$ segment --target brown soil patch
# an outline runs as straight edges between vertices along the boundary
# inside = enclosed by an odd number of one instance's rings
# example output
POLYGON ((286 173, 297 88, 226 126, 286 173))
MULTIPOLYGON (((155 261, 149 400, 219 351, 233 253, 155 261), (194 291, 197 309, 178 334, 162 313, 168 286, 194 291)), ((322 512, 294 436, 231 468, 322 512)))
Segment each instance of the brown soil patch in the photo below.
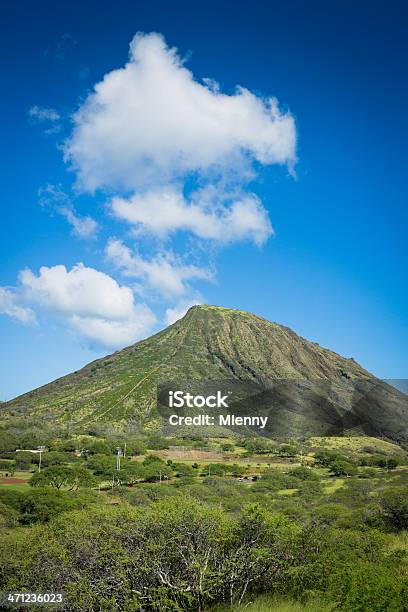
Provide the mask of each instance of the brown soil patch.
POLYGON ((220 453, 208 451, 203 451, 191 449, 192 450, 180 451, 166 450, 153 452, 158 455, 164 459, 178 459, 195 460, 202 459, 213 460, 222 459, 223 455, 220 453))
POLYGON ((27 480, 25 480, 16 478, 0 478, 0 484, 25 484, 29 481, 27 480))

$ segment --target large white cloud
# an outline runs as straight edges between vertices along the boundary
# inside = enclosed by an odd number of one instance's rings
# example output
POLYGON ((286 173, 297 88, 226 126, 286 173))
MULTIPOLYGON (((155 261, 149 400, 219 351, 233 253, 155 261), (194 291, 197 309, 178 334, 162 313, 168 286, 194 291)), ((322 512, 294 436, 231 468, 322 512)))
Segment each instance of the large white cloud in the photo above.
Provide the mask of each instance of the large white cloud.
POLYGON ((138 189, 143 185, 168 181, 192 172, 206 172, 212 169, 242 169, 240 162, 244 157, 266 164, 291 164, 295 162, 296 132, 294 120, 290 113, 281 112, 275 98, 262 99, 240 86, 232 96, 221 93, 217 84, 209 80, 199 82, 183 64, 175 49, 168 48, 162 36, 153 33, 146 35, 138 33, 130 44, 130 58, 126 65, 105 75, 73 117, 74 127, 72 135, 65 143, 65 158, 77 173, 78 183, 82 189, 91 192, 102 187, 131 190, 138 189))
POLYGON ((133 292, 129 287, 121 286, 110 276, 93 268, 87 267, 80 263, 68 271, 63 264, 52 267, 41 267, 38 276, 28 269, 22 271, 19 276, 26 301, 39 305, 63 318, 73 330, 83 337, 111 348, 118 348, 131 343, 147 335, 155 322, 155 316, 147 306, 135 303, 133 292))
POLYGON ((228 202, 226 196, 218 189, 211 186, 193 193, 188 202, 178 188, 166 187, 150 191, 142 195, 136 194, 128 198, 114 197, 110 203, 111 209, 117 218, 124 220, 140 229, 162 237, 179 230, 183 230, 191 232, 200 238, 226 244, 234 241, 249 240, 259 245, 263 244, 273 232, 267 211, 257 197, 251 193, 242 193, 228 202))
POLYGON ((120 240, 112 239, 107 243, 106 254, 109 260, 127 276, 137 278, 145 282, 153 289, 159 293, 167 297, 177 296, 186 292, 188 288, 187 282, 194 279, 211 280, 212 276, 208 270, 192 265, 185 265, 179 261, 172 253, 162 254, 158 254, 154 259, 148 260, 141 257, 135 254, 125 245, 120 240))

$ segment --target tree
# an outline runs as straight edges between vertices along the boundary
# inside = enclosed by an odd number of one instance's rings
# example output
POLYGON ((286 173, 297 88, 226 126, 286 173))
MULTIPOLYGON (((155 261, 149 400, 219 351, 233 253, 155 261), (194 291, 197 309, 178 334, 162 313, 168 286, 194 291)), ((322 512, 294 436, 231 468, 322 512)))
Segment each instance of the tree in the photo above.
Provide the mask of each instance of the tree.
POLYGON ((387 462, 386 466, 388 470, 392 470, 396 468, 398 465, 399 464, 398 459, 394 458, 395 457, 390 457, 387 461, 387 462))
POLYGON ((33 457, 32 453, 28 452, 18 452, 20 453, 16 453, 15 464, 16 469, 19 470, 29 470, 33 461, 33 457))
POLYGON ((0 502, 0 528, 10 528, 15 527, 18 523, 18 519, 19 515, 17 511, 13 508, 5 504, 0 502))
POLYGON ((96 497, 90 497, 90 493, 78 493, 74 495, 69 492, 47 487, 43 488, 39 487, 30 491, 24 495, 20 503, 21 522, 24 524, 37 523, 43 523, 47 522, 63 512, 83 508, 94 502, 96 497))
POLYGON ((294 457, 298 454, 299 450, 299 448, 296 444, 292 443, 290 444, 282 444, 279 449, 279 454, 280 456, 289 457, 294 457))
POLYGON ((30 485, 34 487, 39 487, 50 486, 59 489, 70 484, 71 472, 70 468, 62 466, 56 466, 54 467, 48 467, 33 475, 30 481, 30 485))
POLYGON ((113 455, 109 456, 102 454, 95 454, 88 459, 86 463, 87 468, 91 470, 98 476, 109 478, 111 477, 116 465, 116 460, 113 455))
POLYGON ((144 467, 141 463, 135 461, 131 461, 126 464, 120 471, 117 475, 120 481, 125 484, 132 486, 141 480, 145 478, 146 471, 144 467))
POLYGON ((396 487, 394 488, 387 489, 379 496, 380 513, 385 520, 392 528, 397 530, 408 529, 408 487, 396 487))
POLYGON ((68 462, 76 461, 79 459, 75 455, 62 452, 50 451, 51 452, 44 453, 42 459, 42 466, 47 467, 53 465, 62 465, 68 462))
POLYGON ((74 466, 70 467, 64 466, 52 466, 46 468, 40 472, 34 474, 30 481, 30 486, 39 487, 50 486, 55 488, 58 490, 63 487, 67 487, 71 490, 75 490, 81 487, 90 487, 95 486, 96 480, 90 471, 80 466, 74 466))
POLYGON ((143 465, 147 466, 147 465, 160 463, 161 464, 166 465, 166 462, 158 456, 154 455, 148 455, 144 458, 143 463, 143 465))
POLYGON ((89 453, 91 455, 101 454, 106 455, 111 455, 113 451, 113 447, 106 442, 98 440, 87 444, 85 448, 89 453))
POLYGON ((127 454, 135 456, 142 455, 146 453, 147 448, 146 444, 141 441, 135 440, 136 441, 131 441, 127 443, 127 454))
POLYGON ((315 454, 315 460, 316 464, 321 466, 323 467, 327 467, 334 461, 339 457, 336 453, 324 450, 320 451, 315 454))
POLYGON ((289 471, 289 475, 300 480, 304 481, 308 481, 312 480, 315 481, 320 479, 313 469, 303 466, 299 466, 289 471))
POLYGON ((245 473, 245 467, 242 466, 238 464, 233 464, 230 466, 228 466, 228 470, 231 474, 232 476, 236 477, 240 477, 244 475, 245 473))
POLYGON ((166 480, 172 477, 172 469, 163 462, 152 462, 144 466, 144 480, 147 482, 157 482, 162 480, 166 480))
POLYGON ((223 476, 227 473, 228 469, 227 466, 221 463, 210 463, 212 464, 204 465, 203 468, 203 474, 201 475, 210 476, 223 476))
POLYGON ((274 447, 273 443, 269 439, 258 437, 245 441, 245 447, 248 454, 265 454, 269 453, 273 451, 274 447))
POLYGON ((356 474, 358 470, 354 464, 349 461, 339 459, 334 461, 329 465, 329 469, 332 474, 336 476, 351 476, 356 474))
POLYGON ((92 473, 87 469, 79 465, 75 465, 70 468, 71 473, 71 477, 70 486, 71 490, 76 490, 79 488, 91 488, 97 485, 97 481, 92 473))
POLYGON ((156 450, 164 450, 169 448, 169 444, 166 438, 163 437, 158 434, 151 434, 147 442, 147 446, 149 449, 156 450))

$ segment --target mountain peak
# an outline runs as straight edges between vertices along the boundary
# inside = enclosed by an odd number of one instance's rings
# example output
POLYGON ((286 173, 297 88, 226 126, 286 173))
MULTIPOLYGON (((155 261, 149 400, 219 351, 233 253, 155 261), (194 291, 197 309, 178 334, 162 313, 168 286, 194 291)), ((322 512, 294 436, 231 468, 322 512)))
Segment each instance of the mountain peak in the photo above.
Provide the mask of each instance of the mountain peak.
MULTIPOLYGON (((183 318, 151 337, 106 357, 90 363, 82 369, 2 405, 2 416, 30 415, 52 420, 73 422, 82 427, 93 422, 110 422, 119 427, 130 421, 149 427, 161 426, 156 411, 157 386, 163 382, 172 381, 233 380, 241 383, 247 381, 262 388, 267 388, 273 380, 301 381, 325 381, 330 385, 351 388, 360 382, 376 383, 376 379, 356 363, 299 336, 289 328, 266 320, 248 312, 212 305, 195 305, 189 309, 183 318)), ((396 390, 389 390, 388 394, 394 398, 395 415, 383 427, 389 437, 406 436, 408 412, 401 399, 405 397, 396 390)), ((387 408, 380 403, 378 414, 385 415, 387 408)), ((341 404, 344 399, 340 390, 338 400, 341 404)))

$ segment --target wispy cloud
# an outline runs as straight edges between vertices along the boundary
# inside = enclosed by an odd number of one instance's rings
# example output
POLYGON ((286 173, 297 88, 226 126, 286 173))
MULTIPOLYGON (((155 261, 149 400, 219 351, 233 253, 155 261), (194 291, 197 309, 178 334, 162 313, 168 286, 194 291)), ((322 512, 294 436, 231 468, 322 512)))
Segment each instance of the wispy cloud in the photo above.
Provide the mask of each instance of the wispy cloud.
POLYGON ((37 121, 41 123, 50 121, 51 122, 55 122, 60 120, 60 114, 54 109, 46 107, 42 107, 35 105, 29 109, 28 114, 30 118, 37 121))
POLYGON ((58 133, 61 129, 61 116, 59 112, 53 108, 34 105, 28 111, 28 118, 30 122, 34 124, 41 125, 42 129, 45 134, 50 135, 58 133))
POLYGON ((77 212, 69 196, 58 187, 49 183, 48 185, 39 190, 39 199, 41 206, 45 207, 52 211, 56 212, 65 218, 71 226, 73 234, 82 239, 90 239, 96 236, 98 229, 98 224, 90 215, 80 216, 77 212))
POLYGON ((156 292, 167 297, 172 297, 186 293, 190 289, 188 282, 192 280, 212 280, 212 275, 210 271, 190 264, 186 265, 171 252, 164 253, 160 253, 150 260, 141 257, 132 252, 130 248, 125 245, 119 240, 111 239, 108 244, 106 250, 107 258, 119 269, 127 276, 139 279, 156 292))

